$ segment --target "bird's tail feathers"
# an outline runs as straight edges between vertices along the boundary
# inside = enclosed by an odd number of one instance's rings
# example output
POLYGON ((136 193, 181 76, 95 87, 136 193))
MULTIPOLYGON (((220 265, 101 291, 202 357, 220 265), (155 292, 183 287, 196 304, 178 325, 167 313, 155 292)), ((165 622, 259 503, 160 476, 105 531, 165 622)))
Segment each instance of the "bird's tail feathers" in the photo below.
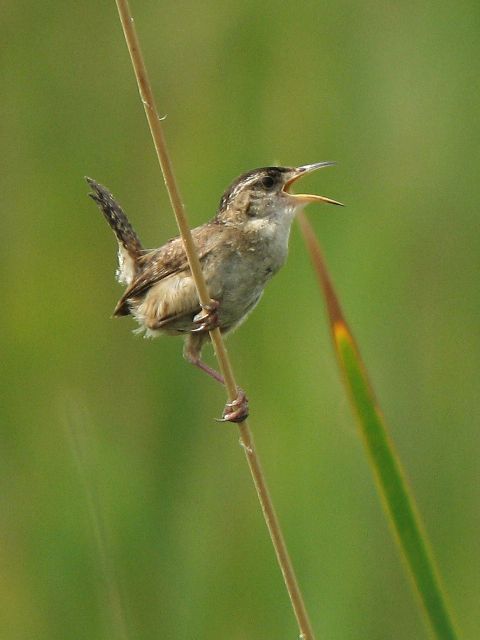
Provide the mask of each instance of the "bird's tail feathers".
POLYGON ((87 176, 86 180, 93 192, 88 194, 98 205, 107 221, 116 235, 118 241, 131 256, 133 258, 137 258, 143 250, 141 243, 137 235, 120 205, 115 200, 112 195, 106 188, 87 176))
POLYGON ((88 194, 98 205, 115 234, 119 245, 118 257, 119 261, 119 265, 116 276, 119 282, 129 285, 138 273, 138 258, 144 251, 141 243, 137 235, 120 205, 115 200, 109 191, 91 178, 86 177, 86 180, 92 189, 92 193, 88 194))

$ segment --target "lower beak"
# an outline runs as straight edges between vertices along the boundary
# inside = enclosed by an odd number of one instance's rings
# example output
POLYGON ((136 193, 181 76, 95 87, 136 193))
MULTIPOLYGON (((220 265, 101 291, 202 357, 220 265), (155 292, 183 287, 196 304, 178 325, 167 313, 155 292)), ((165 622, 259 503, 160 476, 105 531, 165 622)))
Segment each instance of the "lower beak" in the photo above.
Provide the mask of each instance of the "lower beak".
POLYGON ((342 203, 323 196, 307 194, 291 194, 288 190, 293 183, 301 177, 321 168, 334 165, 336 163, 327 161, 328 162, 323 162, 306 165, 294 169, 292 177, 286 183, 283 190, 296 200, 299 204, 302 203, 319 202, 332 204, 341 206, 345 206, 342 203))

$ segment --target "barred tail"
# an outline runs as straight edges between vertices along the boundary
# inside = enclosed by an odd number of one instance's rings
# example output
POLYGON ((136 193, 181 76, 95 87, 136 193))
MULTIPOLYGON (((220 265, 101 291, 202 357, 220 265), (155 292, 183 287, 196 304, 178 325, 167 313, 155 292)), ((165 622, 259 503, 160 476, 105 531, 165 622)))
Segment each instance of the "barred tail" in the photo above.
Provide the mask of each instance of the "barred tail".
POLYGON ((119 243, 126 251, 133 260, 136 260, 143 248, 137 235, 130 223, 125 213, 107 189, 90 178, 86 177, 87 182, 93 190, 89 195, 99 206, 105 218, 111 227, 115 234, 119 243))

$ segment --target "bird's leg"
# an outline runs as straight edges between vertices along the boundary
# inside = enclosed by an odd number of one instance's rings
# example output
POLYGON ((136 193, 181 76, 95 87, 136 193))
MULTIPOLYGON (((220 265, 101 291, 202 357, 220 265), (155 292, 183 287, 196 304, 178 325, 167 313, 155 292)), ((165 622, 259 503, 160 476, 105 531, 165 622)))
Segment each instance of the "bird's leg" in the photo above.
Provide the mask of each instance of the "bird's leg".
POLYGON ((227 422, 241 423, 249 416, 249 410, 248 399, 244 391, 239 387, 237 387, 237 397, 232 401, 226 403, 222 414, 222 418, 217 419, 218 422, 227 422))
MULTIPOLYGON (((203 343, 206 339, 205 331, 203 334, 188 335, 186 339, 183 354, 186 360, 206 373, 220 384, 225 385, 225 381, 221 373, 212 368, 202 361, 200 356, 203 343)), ((237 387, 237 396, 232 402, 227 402, 222 413, 222 418, 217 420, 223 422, 228 421, 238 423, 243 422, 247 417, 249 413, 248 404, 248 400, 243 390, 237 387)))
POLYGON ((218 327, 219 323, 218 315, 217 311, 219 306, 219 302, 215 300, 211 299, 209 303, 205 305, 201 303, 202 311, 193 317, 193 322, 198 326, 190 331, 193 333, 201 333, 209 331, 218 327))

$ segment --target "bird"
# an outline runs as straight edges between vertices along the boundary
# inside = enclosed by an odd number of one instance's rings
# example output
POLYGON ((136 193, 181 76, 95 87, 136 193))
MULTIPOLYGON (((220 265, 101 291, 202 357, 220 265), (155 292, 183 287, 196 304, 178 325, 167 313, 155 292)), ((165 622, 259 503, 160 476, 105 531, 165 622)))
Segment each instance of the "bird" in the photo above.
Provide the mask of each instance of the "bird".
MULTIPOLYGON (((284 264, 287 258, 290 229, 296 213, 310 203, 324 203, 343 206, 340 202, 318 195, 292 193, 290 189, 297 179, 335 163, 327 161, 295 167, 271 166, 254 169, 239 176, 223 193, 215 217, 191 231, 211 300, 209 305, 201 306, 181 237, 172 238, 159 248, 145 249, 123 210, 106 188, 91 178, 86 178, 91 190, 90 197, 96 202, 114 233, 118 243, 118 259, 117 280, 127 287, 112 313, 116 317, 132 315, 147 338, 162 335, 184 336, 184 358, 224 385, 223 376, 201 360, 202 347, 210 340, 209 331, 218 326, 222 334, 230 333, 243 322, 258 303, 268 282, 284 264)), ((225 405, 221 421, 243 422, 248 414, 248 401, 243 391, 239 388, 237 397, 225 405)))

